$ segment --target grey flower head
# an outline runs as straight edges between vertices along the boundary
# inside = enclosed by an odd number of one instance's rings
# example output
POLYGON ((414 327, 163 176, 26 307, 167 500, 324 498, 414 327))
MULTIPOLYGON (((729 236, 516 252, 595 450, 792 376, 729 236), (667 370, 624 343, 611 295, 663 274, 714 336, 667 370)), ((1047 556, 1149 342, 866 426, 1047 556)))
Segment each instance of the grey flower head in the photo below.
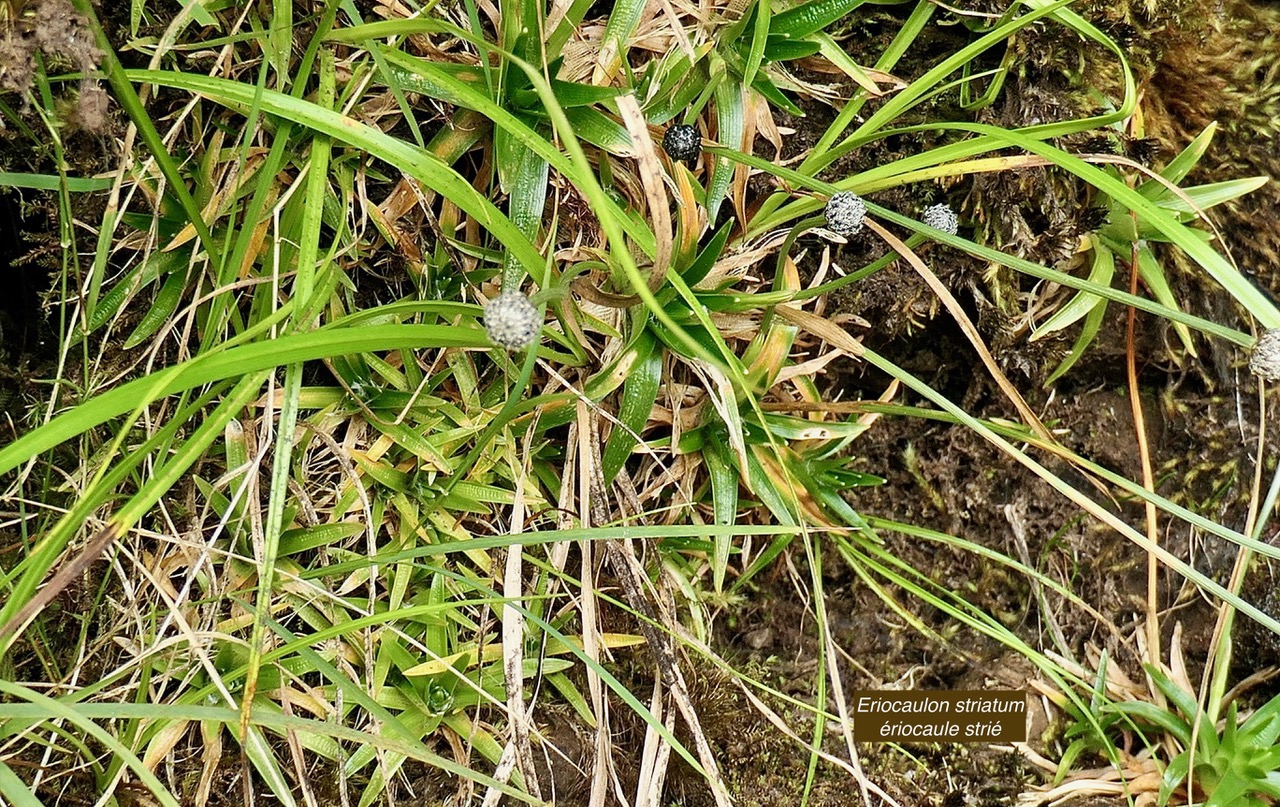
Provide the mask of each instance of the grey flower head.
POLYGON ((520 350, 533 344, 539 333, 541 326, 539 311, 524 294, 518 291, 504 291, 484 307, 484 325, 491 341, 510 351, 520 350))
POLYGON ((1249 357, 1249 367, 1252 373, 1264 380, 1273 382, 1280 379, 1280 328, 1266 330, 1257 340, 1251 350, 1249 357))
POLYGON ((855 234, 863 228, 867 210, 865 204, 859 196, 849 191, 840 191, 831 196, 825 207, 825 216, 827 227, 830 231, 842 236, 847 236, 855 234))
POLYGON ((956 235, 958 231, 958 216, 946 203, 939 203, 928 207, 924 212, 922 223, 951 235, 956 235))
POLYGON ((663 138, 663 148, 672 159, 689 163, 696 161, 701 151, 701 137, 697 129, 693 126, 685 124, 676 124, 667 129, 663 138))

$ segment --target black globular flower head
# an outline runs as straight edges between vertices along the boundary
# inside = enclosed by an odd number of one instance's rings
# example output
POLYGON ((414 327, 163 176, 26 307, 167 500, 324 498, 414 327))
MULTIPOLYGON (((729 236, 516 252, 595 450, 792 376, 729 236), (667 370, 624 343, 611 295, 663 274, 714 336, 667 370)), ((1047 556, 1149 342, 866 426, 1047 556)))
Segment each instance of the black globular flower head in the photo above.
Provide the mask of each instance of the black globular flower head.
POLYGON ((1127 148, 1130 158, 1147 166, 1160 157, 1162 149, 1159 140, 1155 138, 1137 138, 1128 142, 1127 148))
POLYGON ((1110 213, 1109 209, 1101 207, 1092 207, 1083 211, 1079 217, 1076 228, 1078 233, 1085 233, 1094 231, 1106 226, 1110 218, 1110 213))
POLYGON ((667 129, 664 135, 662 144, 664 149, 673 160, 681 161, 691 164, 696 161, 701 152, 701 137, 697 129, 693 126, 685 124, 676 124, 667 129))
POLYGON ((926 208, 923 215, 923 223, 951 235, 957 235, 959 222, 957 215, 947 204, 939 203, 926 208))
POLYGON ((1141 35, 1137 28, 1130 24, 1121 22, 1108 22, 1100 26, 1105 34, 1109 37, 1121 48, 1127 50, 1139 41, 1141 35))
POLYGON ((504 291, 484 307, 484 326, 491 341, 510 351, 520 350, 533 344, 539 333, 541 325, 538 308, 520 291, 504 291))
POLYGON ((1259 337, 1250 351, 1249 360, 1249 367, 1252 373, 1264 380, 1273 382, 1280 379, 1280 328, 1274 328, 1266 331, 1259 337))
POLYGON ((1093 136, 1083 141, 1079 149, 1084 153, 1097 154, 1117 154, 1117 144, 1109 137, 1105 135, 1093 136))
POLYGON ((858 195, 848 191, 836 192, 828 201, 824 210, 827 228, 832 232, 842 236, 854 235, 862 229, 866 215, 866 205, 858 195))

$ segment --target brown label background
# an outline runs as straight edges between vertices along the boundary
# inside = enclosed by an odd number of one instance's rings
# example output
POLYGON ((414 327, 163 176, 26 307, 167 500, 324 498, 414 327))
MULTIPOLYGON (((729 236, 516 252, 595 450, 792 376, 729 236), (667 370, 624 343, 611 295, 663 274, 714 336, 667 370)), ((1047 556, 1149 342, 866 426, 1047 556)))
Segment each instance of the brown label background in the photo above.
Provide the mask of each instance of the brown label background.
POLYGON ((854 740, 861 742, 943 743, 967 742, 1005 743, 1026 741, 1026 692, 1017 690, 950 691, 879 691, 856 691, 851 702, 854 725, 854 740))

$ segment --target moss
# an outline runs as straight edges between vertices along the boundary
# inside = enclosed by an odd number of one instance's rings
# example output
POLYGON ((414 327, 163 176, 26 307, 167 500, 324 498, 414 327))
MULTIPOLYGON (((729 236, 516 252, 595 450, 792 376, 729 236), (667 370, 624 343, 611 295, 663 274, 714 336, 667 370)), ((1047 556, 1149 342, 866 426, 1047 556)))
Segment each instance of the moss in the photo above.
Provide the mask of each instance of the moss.
MULTIPOLYGON (((1280 7, 1241 0, 1214 7, 1201 28, 1183 30, 1170 37, 1143 95, 1143 110, 1148 133, 1171 149, 1180 148, 1212 122, 1222 127, 1210 150, 1190 179, 1196 183, 1259 175, 1280 179, 1280 7)), ((1252 275, 1273 293, 1280 290, 1280 230, 1273 212, 1280 207, 1280 184, 1272 182, 1247 198, 1214 210, 1214 217, 1224 234, 1226 245, 1245 272, 1252 275)))

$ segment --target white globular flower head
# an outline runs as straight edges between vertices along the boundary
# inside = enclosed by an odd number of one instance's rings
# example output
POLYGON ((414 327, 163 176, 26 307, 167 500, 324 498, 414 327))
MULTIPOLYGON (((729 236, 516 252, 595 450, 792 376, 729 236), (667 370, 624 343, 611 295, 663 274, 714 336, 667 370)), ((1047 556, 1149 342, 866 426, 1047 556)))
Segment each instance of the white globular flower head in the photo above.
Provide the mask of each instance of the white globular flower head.
POLYGON ((931 227, 942 231, 950 235, 957 235, 959 222, 957 214, 945 203, 933 204, 924 210, 923 223, 931 227))
POLYGON ((1252 373, 1264 380, 1273 382, 1280 379, 1280 328, 1274 328, 1266 331, 1259 337, 1250 351, 1249 360, 1249 367, 1252 373))
POLYGON ((534 343, 539 333, 541 325, 538 308, 520 291, 504 291, 485 305, 483 314, 484 326, 491 341, 512 352, 523 349, 534 343))
POLYGON ((848 191, 840 191, 831 196, 826 205, 824 210, 827 228, 838 235, 847 236, 858 233, 863 227, 867 210, 864 202, 858 195, 848 191))

